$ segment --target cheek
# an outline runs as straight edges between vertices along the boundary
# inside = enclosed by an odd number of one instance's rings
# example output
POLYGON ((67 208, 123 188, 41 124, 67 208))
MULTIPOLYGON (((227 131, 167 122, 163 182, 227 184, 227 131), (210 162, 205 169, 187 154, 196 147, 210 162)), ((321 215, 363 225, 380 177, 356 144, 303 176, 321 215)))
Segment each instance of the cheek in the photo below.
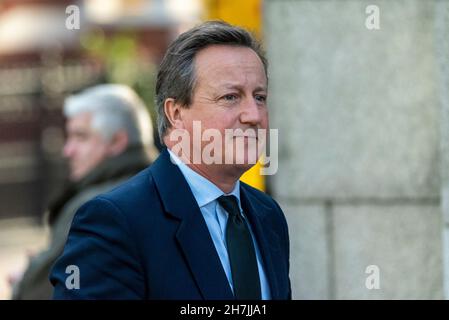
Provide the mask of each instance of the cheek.
POLYGON ((199 131, 201 135, 207 130, 219 131, 219 132, 224 135, 225 129, 234 127, 236 122, 232 120, 228 114, 220 114, 216 113, 214 114, 210 114, 194 119, 195 123, 191 122, 191 123, 186 124, 186 129, 191 135, 194 131, 196 135, 199 131))
POLYGON ((106 149, 104 145, 105 144, 98 143, 95 141, 90 141, 85 144, 83 150, 82 155, 87 164, 90 164, 98 162, 103 159, 106 155, 106 149))
POLYGON ((92 151, 96 153, 96 158, 99 159, 103 159, 107 157, 108 153, 108 147, 103 144, 97 147, 92 151))
POLYGON ((267 129, 269 126, 269 119, 268 110, 265 110, 265 111, 262 116, 261 127, 265 129, 267 129))
POLYGON ((98 152, 98 148, 95 148, 95 145, 90 141, 86 142, 85 142, 81 148, 80 153, 83 157, 88 158, 98 152))
POLYGON ((226 111, 228 112, 218 112, 205 119, 205 122, 208 128, 213 128, 217 129, 221 132, 224 133, 225 128, 226 129, 231 129, 239 127, 239 115, 230 111, 226 111))

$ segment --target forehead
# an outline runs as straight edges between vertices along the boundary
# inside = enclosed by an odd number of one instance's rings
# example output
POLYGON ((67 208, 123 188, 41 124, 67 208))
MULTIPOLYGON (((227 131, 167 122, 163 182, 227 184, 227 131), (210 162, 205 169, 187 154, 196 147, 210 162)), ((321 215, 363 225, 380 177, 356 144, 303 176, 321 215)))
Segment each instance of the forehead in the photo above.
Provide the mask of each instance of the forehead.
POLYGON ((86 130, 90 129, 90 127, 92 115, 90 112, 82 112, 84 113, 77 114, 67 119, 66 125, 68 130, 86 130))
POLYGON ((195 58, 195 70, 198 78, 207 78, 212 77, 215 82, 225 81, 228 77, 244 76, 253 75, 262 84, 266 84, 266 78, 264 66, 258 55, 250 48, 241 46, 221 45, 211 45, 198 52, 195 58))

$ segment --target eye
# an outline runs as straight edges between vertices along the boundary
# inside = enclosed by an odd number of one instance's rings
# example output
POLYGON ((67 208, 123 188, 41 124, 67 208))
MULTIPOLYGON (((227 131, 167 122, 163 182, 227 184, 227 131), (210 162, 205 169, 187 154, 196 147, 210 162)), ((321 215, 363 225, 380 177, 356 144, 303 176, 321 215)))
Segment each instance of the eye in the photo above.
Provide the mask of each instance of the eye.
POLYGON ((226 101, 233 101, 237 100, 238 96, 237 98, 237 95, 233 94, 227 94, 223 96, 222 99, 226 101))
POLYGON ((255 95, 255 99, 259 102, 261 103, 265 103, 267 99, 266 95, 262 95, 258 94, 259 95, 255 95))
POLYGON ((71 139, 72 139, 76 141, 84 141, 88 140, 88 133, 86 132, 76 132, 69 135, 71 139))

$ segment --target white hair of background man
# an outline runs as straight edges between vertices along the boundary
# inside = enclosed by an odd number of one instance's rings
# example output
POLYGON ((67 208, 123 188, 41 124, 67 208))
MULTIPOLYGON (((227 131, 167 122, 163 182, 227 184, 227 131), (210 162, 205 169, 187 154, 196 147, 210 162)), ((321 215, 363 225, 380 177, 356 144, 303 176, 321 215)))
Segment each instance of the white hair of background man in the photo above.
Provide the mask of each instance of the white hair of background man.
POLYGON ((64 114, 67 118, 71 118, 79 114, 88 112, 92 114, 91 128, 97 130, 108 142, 119 130, 123 129, 127 132, 130 146, 141 144, 147 148, 153 148, 153 128, 149 112, 141 98, 129 87, 125 85, 115 84, 101 84, 87 89, 77 94, 71 95, 65 99, 64 108, 64 114))

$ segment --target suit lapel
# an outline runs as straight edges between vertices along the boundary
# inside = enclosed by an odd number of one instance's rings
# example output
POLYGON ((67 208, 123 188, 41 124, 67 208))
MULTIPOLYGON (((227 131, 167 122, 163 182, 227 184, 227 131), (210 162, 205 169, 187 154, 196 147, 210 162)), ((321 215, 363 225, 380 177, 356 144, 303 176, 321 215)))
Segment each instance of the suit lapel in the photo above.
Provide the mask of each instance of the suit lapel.
POLYGON ((186 219, 182 223, 176 236, 180 245, 183 250, 192 272, 201 291, 204 299, 234 299, 233 294, 228 283, 228 281, 209 233, 200 211, 198 208, 198 213, 192 214, 186 219))
POLYGON ((178 242, 197 285, 204 299, 233 299, 233 295, 228 282, 208 229, 201 212, 185 179, 178 167, 171 162, 169 152, 165 149, 151 168, 151 172, 155 182, 165 211, 180 220, 180 225, 176 234, 176 239, 178 242))
POLYGON ((276 233, 271 229, 271 224, 266 221, 266 219, 271 213, 272 209, 266 206, 258 199, 250 194, 246 189, 243 183, 241 183, 241 199, 242 207, 250 222, 256 238, 262 258, 266 274, 269 282, 271 293, 271 299, 279 299, 280 295, 278 281, 276 275, 276 267, 275 260, 273 256, 273 251, 279 250, 279 239, 276 233))

